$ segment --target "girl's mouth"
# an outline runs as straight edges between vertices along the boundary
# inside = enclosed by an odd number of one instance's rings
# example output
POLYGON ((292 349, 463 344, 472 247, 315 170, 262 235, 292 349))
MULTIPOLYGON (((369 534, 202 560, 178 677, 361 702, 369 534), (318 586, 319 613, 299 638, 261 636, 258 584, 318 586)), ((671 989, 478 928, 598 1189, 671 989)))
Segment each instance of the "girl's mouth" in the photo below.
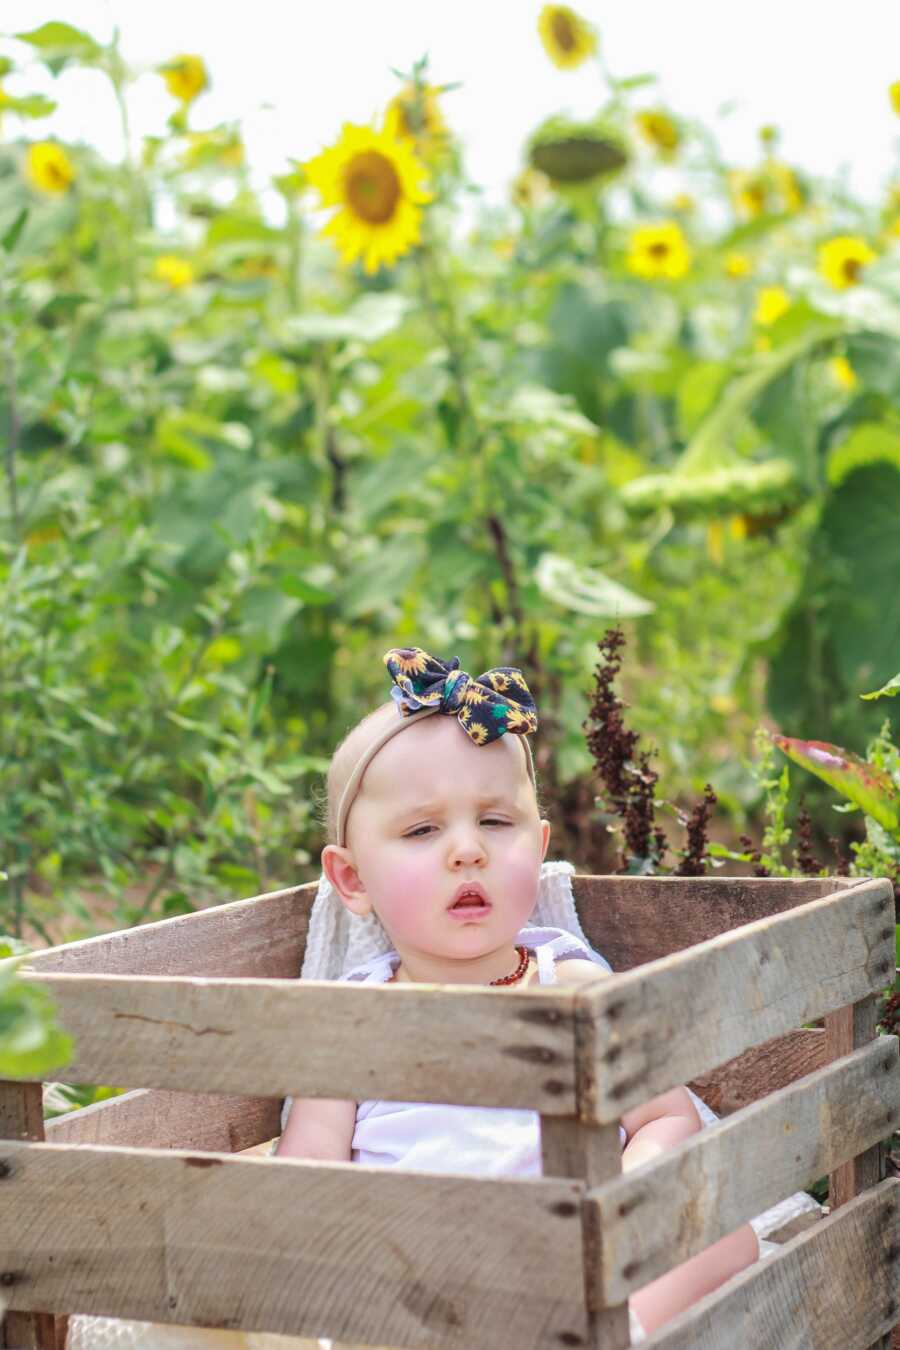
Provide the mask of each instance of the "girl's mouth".
POLYGON ((453 902, 447 911, 452 917, 465 921, 470 921, 482 918, 491 912, 491 905, 479 883, 464 884, 459 887, 453 902))

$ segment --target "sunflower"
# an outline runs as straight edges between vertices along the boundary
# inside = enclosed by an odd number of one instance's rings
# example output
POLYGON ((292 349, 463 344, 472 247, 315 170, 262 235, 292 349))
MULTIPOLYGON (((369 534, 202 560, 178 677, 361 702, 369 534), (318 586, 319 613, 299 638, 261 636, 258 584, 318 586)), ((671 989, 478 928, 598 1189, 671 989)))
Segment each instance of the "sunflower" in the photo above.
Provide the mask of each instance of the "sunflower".
POLYGON ((671 156, 678 147, 680 140, 679 130, 673 119, 664 111, 656 109, 637 112, 635 122, 639 130, 646 140, 664 155, 671 156))
POLYGON ((574 69, 597 50, 596 31, 568 6, 549 4, 543 7, 538 18, 538 29, 542 43, 548 55, 555 65, 562 69, 574 69))
POLYGON ((745 254, 738 252, 731 252, 726 255, 724 267, 727 276, 733 279, 737 279, 749 275, 752 271, 752 263, 750 258, 745 254))
POLYGON ((895 112, 900 116, 900 81, 895 81, 889 87, 889 95, 892 107, 895 112))
POLYGON ((420 86, 408 82, 388 105, 388 114, 396 114, 398 133, 412 140, 416 149, 424 159, 429 159, 438 154, 446 145, 449 138, 449 131, 439 108, 438 97, 441 91, 437 86, 420 86))
POLYGON ((499 671, 487 672, 487 677, 496 692, 504 693, 509 689, 511 681, 509 677, 505 672, 499 671))
POLYGON ((397 665, 399 674, 410 676, 418 675, 424 673, 427 668, 428 656, 424 650, 416 648, 394 649, 384 654, 383 661, 387 665, 390 660, 397 665))
POLYGON ((789 166, 778 161, 773 161, 770 166, 770 174, 784 210, 789 213, 798 211, 803 207, 805 200, 805 195, 800 183, 793 169, 789 166))
POLYGON ((691 263, 691 250, 680 227, 676 222, 668 221, 659 224, 639 227, 631 233, 626 261, 626 268, 635 275, 648 279, 662 279, 676 280, 686 275, 691 263))
POLYGON ((29 146, 26 156, 26 175, 33 187, 47 194, 59 195, 67 191, 75 177, 75 169, 62 147, 50 141, 33 143, 29 146))
POLYGON ((476 706, 484 703, 487 699, 487 694, 483 687, 474 682, 470 682, 466 689, 464 697, 466 704, 476 706))
POLYGON ((513 180, 510 193, 514 205, 524 210, 537 207, 549 200, 552 194, 550 179, 542 171, 526 165, 513 180))
POLYGON ((533 714, 525 710, 511 706, 508 710, 507 721, 507 729, 510 731, 515 731, 521 728, 528 730, 535 730, 533 714))
POLYGON ((207 71, 201 56, 182 53, 156 69, 162 74, 169 92, 184 104, 190 104, 209 84, 207 71))
POLYGON ((838 236, 820 245, 818 253, 818 267, 820 272, 831 285, 840 290, 859 284, 864 268, 875 260, 876 254, 863 239, 857 236, 838 236))
POLYGON ((344 262, 348 264, 363 255, 366 273, 375 272, 382 263, 392 263, 420 239, 421 205, 432 199, 425 187, 427 172, 416 156, 410 140, 398 133, 398 113, 389 110, 382 130, 346 123, 339 142, 302 166, 312 187, 318 189, 323 207, 340 207, 323 231, 333 237, 344 262))
POLYGON ((769 189, 762 175, 741 170, 735 170, 728 173, 728 181, 733 203, 738 214, 753 220, 763 214, 769 207, 769 189))
POLYGON ((161 255, 154 263, 154 277, 166 283, 173 289, 180 289, 189 285, 194 281, 195 274, 190 262, 176 255, 161 255))
POLYGON ((761 326, 770 326, 783 316, 791 306, 791 298, 784 288, 780 286, 763 287, 758 293, 756 307, 754 313, 754 322, 761 326))
POLYGON ((488 737, 488 733, 485 727, 479 723, 473 723, 466 728, 468 734, 475 744, 480 746, 486 744, 488 737))

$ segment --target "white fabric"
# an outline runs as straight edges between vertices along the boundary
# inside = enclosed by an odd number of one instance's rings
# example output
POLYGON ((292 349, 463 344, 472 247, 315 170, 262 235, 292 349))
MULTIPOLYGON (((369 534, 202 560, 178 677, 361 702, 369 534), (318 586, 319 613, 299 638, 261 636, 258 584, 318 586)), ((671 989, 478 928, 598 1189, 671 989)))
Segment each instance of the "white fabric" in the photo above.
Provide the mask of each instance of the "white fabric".
MULTIPOLYGON (((416 1102, 372 1100, 358 1103, 350 1160, 380 1167, 401 1166, 404 1171, 437 1172, 465 1175, 524 1177, 542 1175, 539 1113, 529 1110, 416 1102)), ((528 927, 519 930, 515 942, 527 946, 537 957, 539 984, 557 983, 555 962, 569 958, 592 959, 608 971, 609 965, 585 943, 559 928, 528 927)), ((392 952, 366 963, 343 977, 347 982, 382 983, 389 980, 400 959, 396 952, 392 952)), ((620 1125, 620 1140, 624 1145, 626 1134, 620 1125)))
MULTIPOLYGON (((301 978, 317 980, 338 980, 346 972, 390 951, 393 944, 374 913, 363 917, 350 914, 323 873, 320 878, 316 897, 311 911, 301 978)), ((570 878, 575 872, 572 864, 565 861, 555 861, 542 864, 537 903, 529 926, 552 926, 562 928, 578 937, 588 946, 575 909, 570 878)))

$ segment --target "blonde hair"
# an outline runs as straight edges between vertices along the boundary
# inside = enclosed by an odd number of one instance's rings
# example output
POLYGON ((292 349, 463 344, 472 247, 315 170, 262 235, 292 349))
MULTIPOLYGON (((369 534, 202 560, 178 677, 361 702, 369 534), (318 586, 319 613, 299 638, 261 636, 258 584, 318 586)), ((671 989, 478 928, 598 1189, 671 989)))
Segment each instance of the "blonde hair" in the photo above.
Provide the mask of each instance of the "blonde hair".
MULTIPOLYGON (((319 818, 325 829, 327 844, 337 844, 337 813, 342 794, 358 762, 368 746, 382 730, 386 723, 398 717, 397 705, 391 700, 378 706, 351 728, 336 747, 329 765, 324 794, 319 794, 319 818)), ((541 816, 544 811, 536 781, 534 787, 538 812, 541 816)))

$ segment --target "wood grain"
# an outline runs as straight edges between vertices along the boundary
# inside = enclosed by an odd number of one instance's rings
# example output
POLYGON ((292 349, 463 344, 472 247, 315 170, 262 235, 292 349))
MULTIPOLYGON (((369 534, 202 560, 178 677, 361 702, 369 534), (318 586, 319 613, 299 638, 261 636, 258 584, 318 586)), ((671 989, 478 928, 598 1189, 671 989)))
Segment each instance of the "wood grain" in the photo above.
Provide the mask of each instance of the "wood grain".
POLYGON ((755 1350, 864 1350, 892 1327, 900 1300, 900 1243, 897 1238, 900 1217, 900 1180, 892 1179, 867 1192, 787 1245, 783 1250, 753 1265, 647 1340, 647 1350, 722 1350, 726 1347, 751 1347, 755 1350))
POLYGON ((595 1205, 602 1244, 600 1283, 604 1300, 614 1303, 690 1258, 760 1212, 807 1185, 900 1126, 900 1060, 897 1037, 884 1037, 694 1136, 651 1163, 589 1192, 585 1206, 595 1205))
POLYGON ((546 1178, 507 1180, 414 1174, 353 1164, 317 1164, 301 1160, 4 1142, 0 1156, 6 1170, 0 1214, 0 1268, 12 1306, 27 1311, 37 1307, 179 1324, 253 1329, 396 1346, 431 1347, 487 1345, 510 1350, 583 1344, 584 1307, 580 1183, 546 1178))
POLYGON ((196 1094, 158 1090, 135 1089, 122 1095, 83 1107, 44 1122, 47 1142, 185 1149, 196 1151, 239 1152, 280 1135, 280 1100, 276 1098, 196 1094))
POLYGON ((55 1075, 60 1081, 273 1097, 312 1095, 364 1099, 416 1100, 529 1108, 553 1115, 575 1112, 574 993, 562 985, 517 990, 430 985, 350 985, 331 982, 203 979, 184 977, 48 974, 33 972, 22 977, 45 988, 55 1003, 60 1024, 75 1040, 75 1058, 55 1075))
POLYGON ((745 926, 658 961, 593 984, 582 996, 595 1023, 595 1072, 591 1091, 580 1095, 580 1117, 606 1124, 658 1093, 691 1080, 749 1048, 880 989, 894 962, 893 893, 889 880, 870 880, 790 911, 745 926))

